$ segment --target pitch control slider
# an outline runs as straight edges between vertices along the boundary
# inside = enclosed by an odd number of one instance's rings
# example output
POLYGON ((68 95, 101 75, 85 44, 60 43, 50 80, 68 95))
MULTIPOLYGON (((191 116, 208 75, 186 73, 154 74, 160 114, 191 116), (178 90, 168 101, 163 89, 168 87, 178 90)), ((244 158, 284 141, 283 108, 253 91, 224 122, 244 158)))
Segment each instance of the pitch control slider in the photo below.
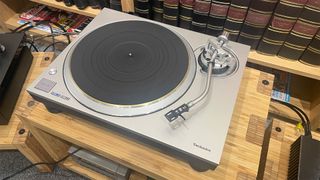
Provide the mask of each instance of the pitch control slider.
POLYGON ((182 114, 189 111, 190 107, 191 108, 203 100, 207 95, 209 91, 211 84, 212 69, 213 69, 215 62, 216 59, 218 55, 218 48, 222 48, 228 41, 227 34, 223 33, 225 34, 219 36, 218 39, 218 43, 216 44, 212 41, 209 40, 207 45, 205 48, 203 53, 206 53, 206 57, 211 57, 210 59, 206 58, 208 68, 205 88, 201 95, 185 104, 184 104, 173 110, 172 110, 165 114, 166 119, 169 121, 169 124, 172 129, 176 129, 177 128, 186 120, 182 114))

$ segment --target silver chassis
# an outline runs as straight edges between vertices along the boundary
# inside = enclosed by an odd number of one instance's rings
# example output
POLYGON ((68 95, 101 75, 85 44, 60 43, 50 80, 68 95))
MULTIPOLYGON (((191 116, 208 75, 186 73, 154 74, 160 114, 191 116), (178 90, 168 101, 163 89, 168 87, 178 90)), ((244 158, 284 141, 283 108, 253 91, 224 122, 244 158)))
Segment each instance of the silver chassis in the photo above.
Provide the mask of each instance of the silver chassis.
MULTIPOLYGON (((199 96, 205 88, 205 81, 207 74, 202 72, 200 66, 196 66, 196 74, 191 86, 183 96, 175 102, 162 110, 142 116, 122 117, 109 116, 95 111, 84 106, 75 99, 68 90, 64 82, 63 71, 63 65, 68 52, 77 41, 73 41, 28 88, 27 90, 34 98, 43 102, 46 106, 55 108, 65 112, 74 114, 92 122, 97 123, 103 127, 114 130, 128 137, 161 150, 166 154, 171 154, 188 162, 196 169, 202 171, 213 168, 219 163, 223 153, 223 148, 225 143, 237 96, 250 47, 245 45, 230 41, 227 45, 237 54, 239 61, 239 66, 238 71, 227 77, 211 77, 212 85, 208 93, 208 97, 184 115, 188 120, 184 122, 184 125, 176 129, 171 129, 166 118, 164 116, 167 112, 199 96), (56 84, 48 91, 40 90, 36 87, 43 79, 56 84), (56 70, 57 73, 53 75, 49 72, 56 72, 50 70, 56 70)), ((131 20, 143 20, 152 23, 159 24, 184 37, 194 51, 198 48, 206 44, 208 39, 214 37, 203 34, 156 22, 108 9, 103 9, 99 15, 83 30, 78 39, 89 32, 101 26, 115 22, 131 20)), ((198 57, 199 53, 194 55, 198 57)), ((235 121, 240 118, 234 118, 235 121)))

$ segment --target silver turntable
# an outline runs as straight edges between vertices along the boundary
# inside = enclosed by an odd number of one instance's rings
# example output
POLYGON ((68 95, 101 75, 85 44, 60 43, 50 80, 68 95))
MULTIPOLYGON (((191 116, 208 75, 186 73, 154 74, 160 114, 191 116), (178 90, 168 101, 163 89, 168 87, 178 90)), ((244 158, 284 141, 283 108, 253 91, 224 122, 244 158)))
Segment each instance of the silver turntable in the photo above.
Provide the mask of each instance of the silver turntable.
POLYGON ((27 90, 35 99, 44 103, 50 112, 64 112, 76 114, 89 121, 96 123, 125 135, 133 140, 150 145, 159 150, 174 156, 190 163, 193 168, 199 171, 213 169, 219 164, 227 134, 249 50, 249 46, 233 42, 228 42, 227 35, 222 35, 217 38, 145 19, 108 9, 104 9, 82 32, 31 85, 27 90))

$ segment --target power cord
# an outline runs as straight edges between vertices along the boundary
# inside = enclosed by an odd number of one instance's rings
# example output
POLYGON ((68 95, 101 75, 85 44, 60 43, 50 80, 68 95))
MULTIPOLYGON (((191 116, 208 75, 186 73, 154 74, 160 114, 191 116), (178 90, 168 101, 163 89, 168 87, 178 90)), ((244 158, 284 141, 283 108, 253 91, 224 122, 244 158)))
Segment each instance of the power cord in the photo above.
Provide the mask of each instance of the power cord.
MULTIPOLYGON (((33 28, 42 24, 49 24, 49 27, 51 23, 52 24, 56 26, 61 29, 64 33, 65 34, 61 34, 65 36, 66 36, 69 44, 71 43, 71 40, 69 35, 65 28, 63 26, 56 22, 53 22, 49 20, 44 20, 40 21, 33 21, 33 23, 31 22, 27 22, 23 24, 16 28, 17 29, 12 30, 12 32, 24 32, 28 31, 33 28), (28 26, 26 25, 28 25, 31 24, 31 26, 28 26), (26 26, 27 26, 28 27, 24 27, 26 26)), ((53 31, 51 31, 51 34, 53 34, 53 31)), ((51 30, 52 26, 50 29, 51 30)))
POLYGON ((272 99, 274 98, 270 99, 275 102, 279 103, 288 107, 296 113, 300 118, 302 122, 302 123, 305 133, 306 136, 312 136, 311 133, 311 128, 310 121, 308 117, 305 112, 298 107, 294 105, 287 102, 281 101, 282 100, 272 99))
POLYGON ((27 170, 35 166, 40 165, 50 165, 55 166, 67 159, 69 157, 73 155, 77 152, 83 148, 79 148, 77 149, 71 153, 70 153, 61 159, 55 162, 41 162, 32 164, 20 170, 15 172, 8 176, 2 179, 3 180, 7 180, 27 170))
POLYGON ((43 52, 46 52, 50 47, 55 45, 58 44, 68 44, 65 42, 59 41, 55 41, 55 42, 50 44, 45 48, 44 48, 43 52))

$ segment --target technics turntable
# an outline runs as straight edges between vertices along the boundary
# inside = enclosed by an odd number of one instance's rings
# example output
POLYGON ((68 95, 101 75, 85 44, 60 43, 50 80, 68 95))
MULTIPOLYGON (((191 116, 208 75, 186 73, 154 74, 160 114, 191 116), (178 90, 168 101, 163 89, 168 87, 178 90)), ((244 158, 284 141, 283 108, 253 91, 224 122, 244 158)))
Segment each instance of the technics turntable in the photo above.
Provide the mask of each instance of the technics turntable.
POLYGON ((67 112, 72 113, 116 131, 132 139, 189 162, 194 169, 201 171, 215 168, 219 163, 233 111, 249 50, 249 46, 233 42, 228 42, 226 34, 217 38, 130 15, 104 8, 100 13, 68 47, 64 50, 41 76, 36 79, 28 89, 29 93, 36 99, 44 103, 50 112, 67 112))

